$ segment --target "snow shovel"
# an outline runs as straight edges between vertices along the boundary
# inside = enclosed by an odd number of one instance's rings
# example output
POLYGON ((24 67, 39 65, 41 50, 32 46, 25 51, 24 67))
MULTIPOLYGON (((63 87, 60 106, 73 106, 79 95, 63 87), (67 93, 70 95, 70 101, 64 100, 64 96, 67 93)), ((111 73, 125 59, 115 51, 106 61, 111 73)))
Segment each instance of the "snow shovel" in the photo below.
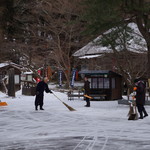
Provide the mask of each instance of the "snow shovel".
POLYGON ((93 99, 93 97, 86 95, 83 96, 86 97, 90 99, 93 99))
POLYGON ((129 111, 128 116, 129 116, 128 120, 137 120, 138 119, 138 115, 135 102, 130 102, 129 111))
POLYGON ((57 96, 53 93, 54 96, 60 101, 71 111, 77 111, 75 109, 68 105, 64 102, 57 96))
POLYGON ((9 105, 5 102, 0 102, 0 106, 6 106, 9 105))

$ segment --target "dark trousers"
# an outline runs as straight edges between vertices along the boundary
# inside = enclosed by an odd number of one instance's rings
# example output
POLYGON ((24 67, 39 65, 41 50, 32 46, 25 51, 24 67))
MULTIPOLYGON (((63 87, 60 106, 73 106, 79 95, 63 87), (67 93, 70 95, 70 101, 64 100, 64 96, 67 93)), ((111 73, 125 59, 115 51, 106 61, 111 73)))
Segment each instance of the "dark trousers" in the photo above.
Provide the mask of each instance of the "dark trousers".
POLYGON ((90 106, 90 99, 86 97, 86 104, 87 102, 86 106, 90 106))
POLYGON ((143 117, 143 112, 145 116, 146 114, 147 116, 147 113, 143 104, 137 104, 138 111, 140 115, 140 117, 143 117))
POLYGON ((35 107, 38 107, 39 104, 41 109, 43 106, 43 95, 39 95, 41 94, 37 95, 36 94, 35 103, 35 107))

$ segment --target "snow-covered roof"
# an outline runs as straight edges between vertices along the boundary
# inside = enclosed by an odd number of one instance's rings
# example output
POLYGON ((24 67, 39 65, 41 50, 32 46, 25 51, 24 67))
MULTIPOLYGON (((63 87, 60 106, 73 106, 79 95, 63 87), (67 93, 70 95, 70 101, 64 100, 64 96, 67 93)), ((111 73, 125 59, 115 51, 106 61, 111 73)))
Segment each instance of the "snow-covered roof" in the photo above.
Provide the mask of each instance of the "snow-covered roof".
POLYGON ((101 54, 97 55, 87 55, 79 57, 81 59, 87 59, 99 57, 103 55, 104 54, 101 54))
POLYGON ((2 68, 8 66, 14 66, 12 67, 16 68, 20 70, 22 67, 19 65, 12 62, 3 62, 5 63, 0 63, 0 68, 2 68))
POLYGON ((33 74, 32 70, 30 73, 29 71, 27 72, 22 73, 28 75, 26 74, 30 75, 28 74, 33 74))
POLYGON ((97 74, 98 75, 111 74, 119 75, 120 77, 120 75, 115 72, 114 72, 110 70, 83 70, 78 72, 80 73, 78 74, 92 75, 96 75, 97 74))
MULTIPOLYGON (((113 28, 107 31, 102 35, 98 36, 97 38, 90 42, 82 48, 77 51, 72 55, 75 56, 83 58, 82 57, 82 56, 89 55, 95 55, 107 53, 112 53, 113 51, 110 46, 106 47, 107 46, 103 46, 99 44, 98 45, 98 41, 100 41, 102 39, 103 35, 106 35, 117 29, 115 28, 113 28)), ((126 46, 127 50, 138 53, 145 52, 147 51, 146 42, 142 35, 141 34, 137 26, 137 24, 133 23, 129 23, 128 26, 129 27, 132 29, 132 32, 127 33, 132 37, 129 41, 126 42, 126 46)), ((120 51, 121 50, 121 46, 120 45, 115 47, 116 49, 116 50, 120 51)), ((116 42, 120 40, 118 39, 120 38, 116 39, 116 42)))
POLYGON ((80 73, 78 74, 92 74, 90 73, 96 74, 100 73, 101 74, 109 73, 109 70, 83 70, 78 72, 80 73))
POLYGON ((0 68, 2 68, 9 65, 8 63, 1 63, 0 66, 0 68))

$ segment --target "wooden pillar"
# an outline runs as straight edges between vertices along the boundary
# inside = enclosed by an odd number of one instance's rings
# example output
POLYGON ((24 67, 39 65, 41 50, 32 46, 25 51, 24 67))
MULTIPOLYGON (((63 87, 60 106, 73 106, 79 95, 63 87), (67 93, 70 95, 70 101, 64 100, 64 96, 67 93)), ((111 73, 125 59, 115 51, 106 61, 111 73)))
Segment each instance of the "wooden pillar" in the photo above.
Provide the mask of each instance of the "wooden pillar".
POLYGON ((14 69, 12 68, 8 70, 9 79, 8 82, 8 96, 16 97, 15 96, 15 84, 14 73, 14 69))

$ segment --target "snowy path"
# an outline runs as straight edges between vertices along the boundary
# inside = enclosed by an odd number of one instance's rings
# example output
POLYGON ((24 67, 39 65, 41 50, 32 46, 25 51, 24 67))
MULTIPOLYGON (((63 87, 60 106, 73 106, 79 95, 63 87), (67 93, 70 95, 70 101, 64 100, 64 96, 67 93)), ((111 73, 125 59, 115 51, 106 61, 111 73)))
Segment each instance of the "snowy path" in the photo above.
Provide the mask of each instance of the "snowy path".
MULTIPOLYGON (((12 99, 7 97, 0 92, 0 100, 8 102, 8 107, 0 107, 0 150, 150 150, 150 116, 142 120, 132 121, 127 121, 128 106, 118 105, 116 101, 106 102, 91 102, 91 107, 89 108, 83 107, 85 102, 81 100, 68 101, 66 95, 61 93, 56 93, 59 97, 69 105, 76 109, 78 111, 71 112, 59 101, 52 95, 48 94, 45 94, 45 98, 44 111, 34 111, 34 96, 22 96, 18 92, 16 98, 12 99)), ((150 108, 149 106, 145 107, 150 115, 150 108)))

